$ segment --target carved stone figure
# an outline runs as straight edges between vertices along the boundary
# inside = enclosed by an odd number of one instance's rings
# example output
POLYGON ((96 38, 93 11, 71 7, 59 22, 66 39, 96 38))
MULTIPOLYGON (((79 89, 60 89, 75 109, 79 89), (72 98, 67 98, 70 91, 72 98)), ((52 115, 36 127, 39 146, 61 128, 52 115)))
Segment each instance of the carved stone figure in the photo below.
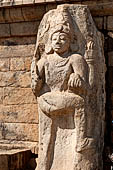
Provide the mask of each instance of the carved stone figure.
POLYGON ((31 69, 32 81, 32 89, 38 100, 39 120, 39 170, 97 170, 102 169, 102 151, 103 147, 104 113, 105 92, 104 91, 104 72, 105 74, 104 57, 102 51, 102 44, 99 33, 96 29, 90 14, 86 6, 70 5, 61 5, 56 9, 48 12, 44 17, 40 25, 38 34, 36 47, 31 69))

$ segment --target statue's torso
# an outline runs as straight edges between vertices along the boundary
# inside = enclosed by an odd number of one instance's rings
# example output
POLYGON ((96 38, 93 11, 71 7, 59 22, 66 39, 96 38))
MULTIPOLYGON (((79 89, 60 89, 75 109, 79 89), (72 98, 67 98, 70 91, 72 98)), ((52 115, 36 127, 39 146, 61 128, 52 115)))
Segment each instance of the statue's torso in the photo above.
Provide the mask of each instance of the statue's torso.
POLYGON ((69 77, 72 72, 72 70, 70 62, 70 56, 69 56, 66 58, 56 58, 52 55, 50 55, 49 57, 48 55, 47 61, 45 65, 45 81, 47 85, 48 85, 52 92, 53 90, 56 91, 66 91, 68 88, 68 83, 69 77))

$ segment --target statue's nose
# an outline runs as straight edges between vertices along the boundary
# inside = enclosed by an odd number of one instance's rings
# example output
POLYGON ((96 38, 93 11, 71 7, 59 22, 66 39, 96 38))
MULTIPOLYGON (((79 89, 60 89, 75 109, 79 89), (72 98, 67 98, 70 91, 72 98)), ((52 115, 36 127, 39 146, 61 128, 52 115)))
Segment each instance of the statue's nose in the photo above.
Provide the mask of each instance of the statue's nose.
POLYGON ((56 40, 56 43, 59 44, 60 42, 60 40, 59 35, 56 40))

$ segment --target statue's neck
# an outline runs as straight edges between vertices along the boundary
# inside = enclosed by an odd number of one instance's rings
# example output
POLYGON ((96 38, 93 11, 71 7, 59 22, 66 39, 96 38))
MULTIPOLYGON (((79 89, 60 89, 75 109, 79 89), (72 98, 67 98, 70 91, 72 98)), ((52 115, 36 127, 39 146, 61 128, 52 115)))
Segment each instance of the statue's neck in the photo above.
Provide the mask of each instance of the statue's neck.
POLYGON ((62 54, 59 54, 55 52, 54 53, 55 57, 62 58, 66 58, 70 55, 69 51, 66 52, 62 54))

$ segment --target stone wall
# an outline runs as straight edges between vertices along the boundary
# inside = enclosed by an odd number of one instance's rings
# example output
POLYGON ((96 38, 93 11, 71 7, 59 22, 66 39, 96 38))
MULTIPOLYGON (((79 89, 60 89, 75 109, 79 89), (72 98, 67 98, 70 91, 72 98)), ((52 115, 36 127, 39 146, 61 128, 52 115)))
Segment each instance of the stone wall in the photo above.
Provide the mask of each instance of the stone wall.
MULTIPOLYGON (((31 148, 37 145, 38 139, 38 122, 37 103, 35 97, 32 92, 30 86, 30 67, 31 61, 33 54, 36 41, 36 36, 38 28, 40 21, 45 13, 49 10, 55 8, 58 4, 67 3, 74 3, 85 4, 89 6, 92 15, 98 29, 103 33, 104 37, 104 44, 106 63, 107 67, 106 80, 106 114, 105 145, 108 150, 111 145, 112 147, 113 139, 112 125, 113 115, 113 89, 112 91, 113 83, 113 6, 113 0, 88 0, 90 1, 83 0, 79 1, 75 0, 34 0, 15 0, 13 1, 2 1, 0 4, 0 148, 6 147, 9 148, 24 148, 29 147, 31 148)), ((37 153, 37 149, 32 151, 37 153)), ((107 164, 109 164, 110 162, 109 158, 107 164)))

